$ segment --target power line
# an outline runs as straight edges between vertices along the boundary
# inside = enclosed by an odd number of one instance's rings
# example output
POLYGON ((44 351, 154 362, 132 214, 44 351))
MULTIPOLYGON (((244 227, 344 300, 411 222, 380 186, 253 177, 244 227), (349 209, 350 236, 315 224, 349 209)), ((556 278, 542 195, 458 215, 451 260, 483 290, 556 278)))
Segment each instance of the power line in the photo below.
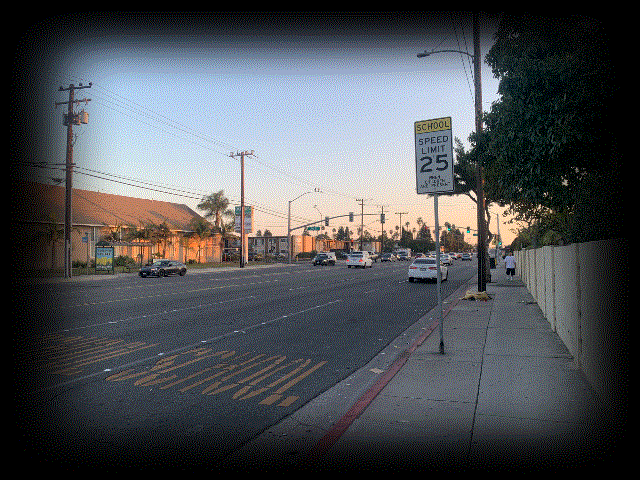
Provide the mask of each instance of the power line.
MULTIPOLYGON (((184 137, 141 119, 140 114, 161 124, 184 134, 193 136, 197 139, 220 147, 224 147, 226 151, 238 149, 228 143, 203 135, 187 126, 151 109, 122 96, 96 83, 92 85, 107 92, 106 99, 98 94, 98 99, 102 98, 103 101, 93 101, 97 104, 133 119, 152 128, 157 128, 161 131, 200 147, 209 149, 222 156, 228 157, 228 153, 213 149, 211 145, 204 145, 184 137), (127 110, 131 113, 123 112, 122 108, 127 110), (115 108, 114 104, 120 108, 115 108)), ((323 192, 350 199, 354 199, 355 195, 349 195, 320 185, 281 169, 255 156, 252 160, 273 172, 277 172, 282 180, 291 182, 293 180, 301 184, 321 188, 323 192)), ((261 168, 257 169, 264 173, 269 173, 261 168)))

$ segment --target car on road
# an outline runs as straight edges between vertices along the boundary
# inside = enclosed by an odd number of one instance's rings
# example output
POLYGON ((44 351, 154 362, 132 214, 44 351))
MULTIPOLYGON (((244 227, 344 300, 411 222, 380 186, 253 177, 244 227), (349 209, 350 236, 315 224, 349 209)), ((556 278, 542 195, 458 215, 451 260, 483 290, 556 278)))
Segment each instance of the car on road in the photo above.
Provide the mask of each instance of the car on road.
POLYGON ((397 257, 398 261, 408 261, 410 257, 408 256, 407 252, 404 252, 402 251, 397 253, 397 257))
POLYGON ((366 268, 367 266, 372 267, 373 262, 367 251, 354 251, 349 254, 347 260, 347 264, 348 268, 355 267, 359 267, 366 268))
POLYGON ((451 258, 448 254, 444 253, 441 253, 440 256, 440 260, 443 265, 448 265, 449 267, 453 263, 451 258))
POLYGON ((151 265, 142 267, 139 272, 140 277, 154 276, 161 277, 172 275, 177 275, 184 276, 187 271, 186 265, 182 262, 171 260, 162 259, 154 261, 151 265))
POLYGON ((395 262, 396 260, 396 256, 392 253, 383 253, 380 258, 380 261, 383 262, 389 261, 390 262, 395 262))
POLYGON ((313 265, 335 265, 336 259, 335 253, 331 252, 332 253, 327 253, 321 252, 316 255, 313 260, 313 265))
POLYGON ((374 252, 368 251, 370 258, 371 256, 372 261, 377 262, 377 261, 379 258, 379 254, 374 252))
POLYGON ((463 261, 472 261, 471 254, 467 253, 463 253, 461 259, 463 261))
MULTIPOLYGON (((430 280, 432 279, 437 281, 437 275, 436 260, 433 258, 426 257, 428 258, 421 258, 415 259, 409 267, 408 274, 409 282, 413 282, 416 280, 430 280)), ((448 280, 448 268, 442 264, 440 268, 442 282, 448 280)))

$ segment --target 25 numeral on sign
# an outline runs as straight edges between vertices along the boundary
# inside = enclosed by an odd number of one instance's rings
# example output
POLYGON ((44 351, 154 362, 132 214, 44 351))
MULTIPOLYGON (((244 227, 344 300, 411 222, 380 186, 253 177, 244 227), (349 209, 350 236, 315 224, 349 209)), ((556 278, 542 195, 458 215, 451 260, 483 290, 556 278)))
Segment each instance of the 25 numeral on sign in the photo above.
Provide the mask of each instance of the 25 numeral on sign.
MULTIPOLYGON (((449 164, 447 159, 448 155, 446 154, 442 154, 437 156, 435 161, 436 165, 435 171, 444 171, 448 169, 449 164)), ((420 168, 420 172, 423 173, 433 172, 435 170, 431 166, 433 162, 433 158, 428 156, 424 156, 419 159, 420 162, 427 160, 420 168)))

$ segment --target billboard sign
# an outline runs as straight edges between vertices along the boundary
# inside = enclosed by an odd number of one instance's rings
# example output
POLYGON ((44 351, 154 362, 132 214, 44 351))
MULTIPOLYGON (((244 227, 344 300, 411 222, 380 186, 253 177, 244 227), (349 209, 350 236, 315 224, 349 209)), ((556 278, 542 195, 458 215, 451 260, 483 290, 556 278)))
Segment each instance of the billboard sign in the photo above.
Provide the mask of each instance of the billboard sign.
MULTIPOLYGON (((252 226, 253 206, 245 206, 245 213, 244 220, 245 234, 253 233, 252 226)), ((241 227, 242 223, 241 216, 241 207, 236 205, 235 210, 235 226, 234 231, 237 233, 241 233, 241 227)))
POLYGON ((95 246, 95 257, 96 271, 114 271, 114 247, 110 246, 106 247, 102 246, 95 246))

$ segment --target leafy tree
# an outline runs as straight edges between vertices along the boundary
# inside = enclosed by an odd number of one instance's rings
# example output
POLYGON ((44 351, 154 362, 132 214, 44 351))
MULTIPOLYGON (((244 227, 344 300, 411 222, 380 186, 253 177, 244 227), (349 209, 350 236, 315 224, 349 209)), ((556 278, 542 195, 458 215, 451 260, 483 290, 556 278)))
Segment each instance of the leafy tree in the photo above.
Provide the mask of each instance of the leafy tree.
MULTIPOLYGON (((456 162, 454 165, 454 179, 455 189, 452 195, 465 195, 477 205, 477 165, 481 150, 478 146, 478 137, 474 132, 469 138, 475 146, 467 153, 460 139, 455 138, 455 148, 456 162)), ((489 229, 491 213, 489 212, 491 204, 495 202, 491 190, 487 190, 485 182, 484 196, 485 200, 484 216, 485 222, 485 228, 489 239, 492 235, 489 229)), ((502 202, 498 202, 503 206, 502 202)))
POLYGON ((485 57, 499 81, 500 100, 494 103, 485 118, 486 129, 479 140, 483 147, 480 156, 484 166, 487 195, 497 201, 507 204, 518 220, 554 226, 558 241, 582 241, 605 237, 622 225, 622 164, 616 141, 615 129, 620 128, 612 112, 618 83, 607 32, 601 22, 585 16, 557 17, 541 17, 524 14, 503 17, 496 35, 496 42, 485 57))

